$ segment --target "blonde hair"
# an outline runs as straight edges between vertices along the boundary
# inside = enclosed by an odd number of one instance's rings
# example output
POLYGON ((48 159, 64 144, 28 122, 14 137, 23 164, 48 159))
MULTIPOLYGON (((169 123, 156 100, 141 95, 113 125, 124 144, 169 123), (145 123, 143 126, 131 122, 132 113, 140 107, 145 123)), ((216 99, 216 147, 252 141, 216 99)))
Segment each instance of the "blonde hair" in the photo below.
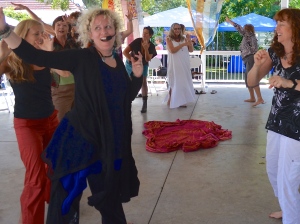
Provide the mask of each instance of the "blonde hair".
POLYGON ((176 34, 175 36, 174 28, 176 25, 180 27, 181 29, 181 33, 180 31, 179 37, 180 41, 184 40, 184 38, 181 26, 179 23, 173 23, 171 26, 170 31, 168 37, 173 40, 176 39, 176 34))
POLYGON ((157 40, 160 42, 162 42, 162 37, 160 36, 158 36, 154 39, 157 40))
MULTIPOLYGON (((33 75, 33 66, 25 62, 20 58, 13 52, 11 52, 7 60, 7 62, 10 68, 10 71, 8 72, 9 76, 9 79, 13 82, 19 83, 25 81, 34 82, 35 80, 34 76, 33 75)), ((27 35, 29 30, 34 26, 38 25, 43 27, 43 25, 39 22, 35 20, 29 19, 28 20, 24 20, 19 23, 14 29, 14 32, 19 36, 24 39, 25 39, 27 35)))
POLYGON ((117 48, 122 44, 120 32, 121 27, 121 23, 118 14, 110 10, 106 9, 102 9, 98 7, 94 7, 87 10, 82 13, 82 14, 78 19, 78 28, 77 32, 79 33, 78 42, 80 42, 83 48, 84 47, 85 48, 90 46, 92 42, 91 37, 90 39, 91 25, 92 23, 97 16, 102 15, 111 19, 113 23, 115 30, 116 35, 115 36, 115 40, 114 47, 117 48))

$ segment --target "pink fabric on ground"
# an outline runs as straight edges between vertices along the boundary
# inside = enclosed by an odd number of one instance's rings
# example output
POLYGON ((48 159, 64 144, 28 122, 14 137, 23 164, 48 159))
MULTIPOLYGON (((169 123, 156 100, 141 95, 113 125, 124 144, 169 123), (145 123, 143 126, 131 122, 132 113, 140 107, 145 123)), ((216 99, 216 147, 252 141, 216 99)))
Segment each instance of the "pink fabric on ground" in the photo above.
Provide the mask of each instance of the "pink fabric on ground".
POLYGON ((212 122, 197 120, 181 120, 177 119, 175 122, 155 121, 149 121, 144 124, 145 130, 141 133, 147 138, 146 145, 146 150, 152 152, 171 152, 176 150, 181 149, 185 152, 189 152, 194 151, 201 149, 205 149, 210 148, 217 146, 219 141, 227 140, 232 138, 232 132, 228 130, 222 128, 222 126, 212 122))

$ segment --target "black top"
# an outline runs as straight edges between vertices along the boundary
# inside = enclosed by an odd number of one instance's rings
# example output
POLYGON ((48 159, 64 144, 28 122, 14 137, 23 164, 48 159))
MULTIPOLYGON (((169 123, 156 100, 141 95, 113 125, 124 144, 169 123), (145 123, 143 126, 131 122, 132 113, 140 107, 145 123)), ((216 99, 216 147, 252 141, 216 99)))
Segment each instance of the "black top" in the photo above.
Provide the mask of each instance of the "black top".
MULTIPOLYGON (((141 47, 142 42, 142 38, 138 38, 136 39, 129 44, 130 47, 132 51, 133 52, 137 55, 139 51, 142 53, 142 45, 141 47)), ((157 54, 155 47, 155 45, 153 43, 149 41, 150 44, 149 49, 149 54, 152 54, 152 58, 156 56, 157 54)), ((148 65, 148 63, 145 59, 145 57, 143 54, 143 65, 148 65)))
MULTIPOLYGON (((273 131, 277 133, 296 140, 300 142, 300 91, 290 88, 274 88, 274 93, 271 110, 268 119, 266 126, 266 129, 273 131)), ((281 63, 280 59, 275 53, 271 47, 268 51, 274 66, 274 71, 273 75, 278 75, 286 79, 295 79, 300 80, 300 63, 287 68, 284 68, 281 63)))
POLYGON ((41 70, 35 70, 33 75, 36 81, 32 82, 24 81, 20 83, 16 83, 9 81, 13 89, 15 97, 14 117, 18 118, 29 119, 37 119, 49 117, 53 113, 54 109, 51 94, 51 76, 49 68, 45 68, 41 70))
MULTIPOLYGON (((125 113, 123 105, 125 101, 125 97, 124 92, 125 94, 127 88, 125 75, 127 75, 127 73, 121 69, 123 67, 119 66, 113 68, 109 66, 99 59, 99 68, 101 72, 104 88, 106 100, 110 114, 111 122, 113 126, 113 133, 115 149, 115 169, 118 170, 116 166, 120 165, 121 160, 117 160, 122 157, 120 156, 123 150, 124 145, 123 144, 124 140, 125 128, 125 113)), ((116 53, 114 57, 119 57, 116 53)))
MULTIPOLYGON (((110 177, 114 175, 115 171, 114 167, 115 153, 113 126, 110 112, 105 93, 102 77, 102 71, 99 70, 99 61, 101 58, 94 47, 82 49, 74 49, 56 52, 43 51, 36 49, 24 40, 22 42, 18 48, 14 49, 14 52, 29 63, 47 67, 70 71, 74 75, 75 83, 75 94, 74 107, 65 116, 80 135, 95 147, 94 156, 87 161, 82 162, 79 164, 73 164, 71 160, 67 170, 59 165, 50 178, 55 179, 60 178, 70 173, 79 171, 98 161, 103 162, 103 170, 105 181, 108 182, 110 177)), ((124 97, 123 109, 124 111, 124 127, 125 133, 123 143, 124 149, 121 153, 122 165, 121 174, 122 202, 129 201, 130 197, 138 195, 139 183, 137 176, 137 172, 131 150, 131 136, 132 132, 131 109, 131 103, 137 94, 142 82, 142 77, 138 78, 133 76, 130 78, 126 73, 125 67, 120 58, 115 56, 117 63, 123 72, 127 87, 123 93, 124 97)), ((56 149, 63 153, 64 148, 56 149)), ((56 139, 51 140, 56 142, 56 139)))

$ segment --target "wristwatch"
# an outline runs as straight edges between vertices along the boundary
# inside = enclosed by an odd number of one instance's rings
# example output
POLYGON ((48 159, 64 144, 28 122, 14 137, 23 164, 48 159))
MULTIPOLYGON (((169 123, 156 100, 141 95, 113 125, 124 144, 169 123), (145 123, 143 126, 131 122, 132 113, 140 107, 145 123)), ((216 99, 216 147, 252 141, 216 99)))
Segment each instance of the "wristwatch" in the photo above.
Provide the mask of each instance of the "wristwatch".
POLYGON ((297 79, 291 79, 292 83, 293 81, 293 87, 292 85, 291 89, 295 89, 298 84, 296 80, 297 79))

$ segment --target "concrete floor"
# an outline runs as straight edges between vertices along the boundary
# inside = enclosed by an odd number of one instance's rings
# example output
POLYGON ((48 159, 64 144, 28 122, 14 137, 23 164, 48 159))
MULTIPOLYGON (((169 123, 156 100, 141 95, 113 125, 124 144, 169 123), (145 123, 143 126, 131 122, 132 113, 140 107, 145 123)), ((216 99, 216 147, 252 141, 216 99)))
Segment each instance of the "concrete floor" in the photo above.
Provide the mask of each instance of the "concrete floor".
MULTIPOLYGON (((263 97, 267 103, 256 108, 252 108, 250 103, 243 102, 249 95, 244 85, 229 85, 209 85, 209 91, 217 89, 217 94, 196 95, 196 103, 190 103, 187 108, 170 109, 162 103, 167 92, 159 92, 158 96, 155 94, 149 95, 148 105, 148 111, 145 115, 140 113, 142 100, 138 97, 133 103, 133 128, 132 147, 138 170, 141 183, 139 196, 124 205, 127 221, 137 224, 278 224, 282 221, 268 218, 268 214, 279 209, 277 200, 274 196, 265 171, 265 156, 266 132, 264 128, 270 108, 273 91, 268 89, 264 84, 261 89, 263 97), (182 120, 189 119, 195 119, 213 121, 232 131, 233 139, 222 142, 215 148, 188 153, 180 151, 163 154, 150 153, 145 150, 145 139, 142 134, 144 122, 152 120, 174 121, 178 118, 182 120)), ((13 126, 13 114, 6 111, 0 111, 0 168, 1 172, 0 185, 0 224, 17 224, 20 212, 19 199, 22 189, 24 174, 23 164, 20 159, 13 126)), ((84 193, 81 205, 81 224, 92 224, 101 223, 99 213, 87 204, 88 188, 84 193)))

